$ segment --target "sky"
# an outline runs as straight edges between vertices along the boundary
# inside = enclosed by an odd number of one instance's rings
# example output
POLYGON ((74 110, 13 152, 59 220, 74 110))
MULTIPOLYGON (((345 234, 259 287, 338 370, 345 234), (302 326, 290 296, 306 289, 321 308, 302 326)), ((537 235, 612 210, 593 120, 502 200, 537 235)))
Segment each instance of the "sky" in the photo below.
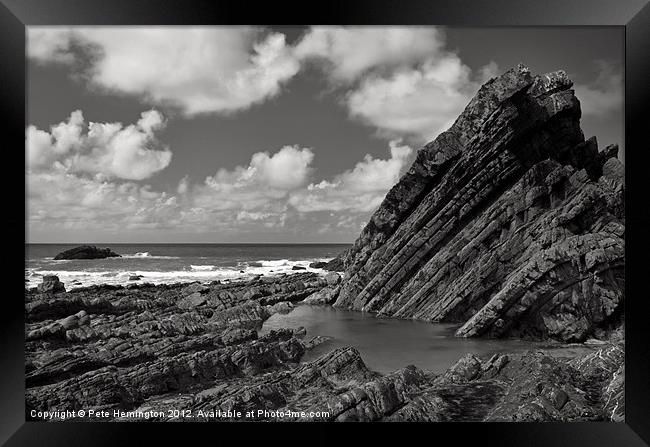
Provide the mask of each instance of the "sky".
POLYGON ((582 108, 582 127, 586 137, 596 135, 601 149, 614 142, 620 145, 619 157, 624 161, 623 117, 624 35, 621 27, 480 28, 420 27, 221 27, 28 27, 27 32, 27 92, 26 161, 27 241, 34 243, 130 242, 263 243, 352 243, 385 195, 412 163, 417 150, 451 125, 483 82, 522 62, 537 74, 563 69, 571 78, 582 108))

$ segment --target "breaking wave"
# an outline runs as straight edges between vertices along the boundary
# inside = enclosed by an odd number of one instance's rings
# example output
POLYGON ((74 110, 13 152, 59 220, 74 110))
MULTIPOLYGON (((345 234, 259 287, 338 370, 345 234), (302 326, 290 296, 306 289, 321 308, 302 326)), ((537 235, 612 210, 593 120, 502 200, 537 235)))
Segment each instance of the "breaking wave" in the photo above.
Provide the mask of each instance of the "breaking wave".
MULTIPOLYGON (((136 283, 131 277, 136 275, 142 277, 137 283, 167 284, 182 282, 248 279, 260 275, 269 276, 283 274, 293 274, 307 271, 318 272, 322 270, 310 268, 308 264, 318 261, 326 261, 326 259, 315 259, 291 260, 286 259, 276 260, 265 260, 241 262, 230 266, 221 266, 210 264, 192 264, 174 263, 170 270, 149 270, 139 265, 140 269, 134 265, 131 269, 127 266, 116 269, 69 270, 51 269, 52 265, 35 268, 25 269, 25 287, 35 287, 41 282, 44 275, 56 275, 65 285, 67 290, 99 284, 126 285, 136 283)), ((146 252, 123 256, 141 259, 154 259, 158 257, 146 252)), ((175 258, 161 256, 160 258, 175 258)))
POLYGON ((215 265, 190 265, 190 266, 192 270, 203 271, 210 271, 214 269, 215 267, 215 265))
MULTIPOLYGON (((176 256, 171 256, 153 255, 149 252, 138 252, 134 254, 123 254, 120 258, 127 259, 180 259, 176 256)), ((121 259, 119 258, 109 258, 112 259, 121 259)))

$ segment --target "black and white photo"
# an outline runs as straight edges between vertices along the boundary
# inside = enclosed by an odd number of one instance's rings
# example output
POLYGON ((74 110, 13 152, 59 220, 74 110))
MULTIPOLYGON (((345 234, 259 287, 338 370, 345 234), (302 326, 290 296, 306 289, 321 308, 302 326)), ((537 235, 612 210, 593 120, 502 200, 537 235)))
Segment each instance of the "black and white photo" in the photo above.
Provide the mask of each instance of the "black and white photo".
POLYGON ((624 34, 620 27, 463 27, 429 26, 34 26, 26 27, 27 121, 25 128, 25 418, 29 421, 213 421, 625 422, 625 241, 624 34))

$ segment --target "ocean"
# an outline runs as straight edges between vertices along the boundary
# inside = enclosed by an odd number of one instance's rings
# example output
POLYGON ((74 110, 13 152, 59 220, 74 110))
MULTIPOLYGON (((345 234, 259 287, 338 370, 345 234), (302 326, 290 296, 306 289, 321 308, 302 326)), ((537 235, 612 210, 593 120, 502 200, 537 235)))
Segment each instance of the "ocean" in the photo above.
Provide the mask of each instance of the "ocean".
POLYGON ((129 277, 136 275, 143 276, 140 281, 157 284, 182 282, 244 279, 258 275, 268 275, 299 272, 305 270, 293 270, 294 265, 316 272, 321 270, 309 268, 309 264, 318 261, 329 261, 348 248, 351 244, 91 244, 101 248, 108 247, 123 257, 92 260, 53 260, 57 254, 81 244, 25 244, 25 287, 34 287, 41 282, 44 275, 57 275, 68 290, 96 284, 130 284, 129 277))

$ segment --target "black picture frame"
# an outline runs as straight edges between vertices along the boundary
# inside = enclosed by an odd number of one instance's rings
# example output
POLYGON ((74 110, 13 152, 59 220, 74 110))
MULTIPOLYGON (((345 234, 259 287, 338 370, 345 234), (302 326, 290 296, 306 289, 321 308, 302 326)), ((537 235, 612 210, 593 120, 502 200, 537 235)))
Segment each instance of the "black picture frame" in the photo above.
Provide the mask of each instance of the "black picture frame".
POLYGON ((151 446, 161 440, 176 443, 199 443, 197 436, 205 436, 212 445, 227 442, 250 442, 249 437, 254 435, 283 442, 350 442, 348 436, 357 430, 395 442, 438 442, 534 446, 640 446, 650 442, 650 381, 648 377, 650 362, 650 345, 645 324, 649 314, 644 280, 648 273, 650 208, 646 194, 648 146, 646 132, 650 122, 646 105, 650 103, 650 0, 415 0, 405 1, 383 0, 304 2, 298 5, 274 2, 254 4, 239 0, 0 0, 0 101, 5 161, 3 192, 8 203, 4 215, 6 263, 0 338, 0 388, 0 441, 13 446, 38 445, 132 445, 138 438, 151 446), (269 24, 276 25, 309 24, 369 24, 475 26, 617 26, 625 28, 625 52, 626 240, 626 423, 535 423, 337 424, 299 424, 295 425, 244 423, 231 424, 149 423, 57 423, 25 422, 24 313, 17 261, 26 227, 17 210, 27 211, 20 193, 25 186, 21 164, 26 122, 25 87, 25 27, 31 25, 139 25, 269 24))

